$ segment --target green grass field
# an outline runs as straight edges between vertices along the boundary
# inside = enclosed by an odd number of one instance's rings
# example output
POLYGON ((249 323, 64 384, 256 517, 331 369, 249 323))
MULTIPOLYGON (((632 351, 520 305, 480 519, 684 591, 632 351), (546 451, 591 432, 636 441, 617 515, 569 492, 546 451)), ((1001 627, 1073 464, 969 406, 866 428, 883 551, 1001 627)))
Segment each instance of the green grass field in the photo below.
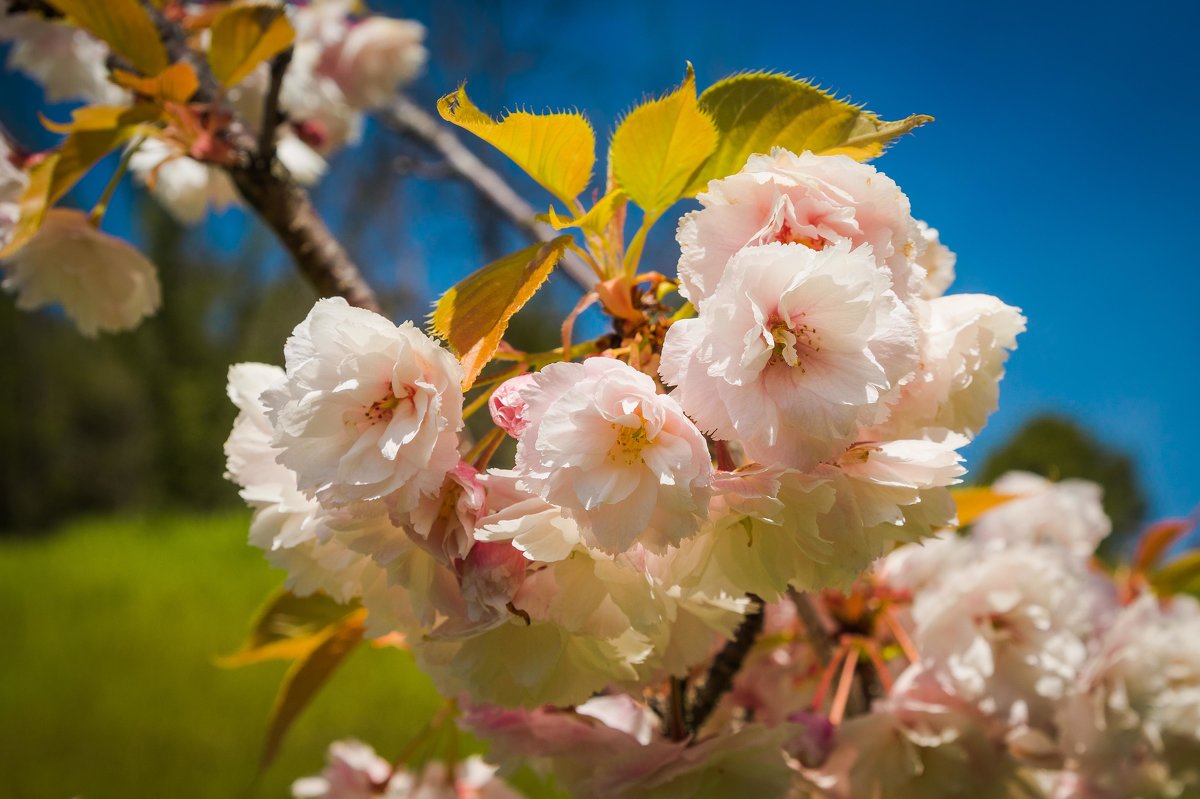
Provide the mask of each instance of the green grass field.
POLYGON ((51 537, 0 541, 0 618, 5 638, 0 670, 0 795, 17 799, 140 799, 144 797, 286 797, 292 779, 319 771, 330 740, 353 735, 374 745, 385 757, 395 756, 441 705, 427 679, 414 668, 406 653, 362 647, 297 721, 275 763, 256 785, 254 777, 267 715, 286 665, 279 661, 224 671, 211 661, 238 648, 256 606, 283 578, 245 543, 247 513, 199 517, 77 522, 51 537))

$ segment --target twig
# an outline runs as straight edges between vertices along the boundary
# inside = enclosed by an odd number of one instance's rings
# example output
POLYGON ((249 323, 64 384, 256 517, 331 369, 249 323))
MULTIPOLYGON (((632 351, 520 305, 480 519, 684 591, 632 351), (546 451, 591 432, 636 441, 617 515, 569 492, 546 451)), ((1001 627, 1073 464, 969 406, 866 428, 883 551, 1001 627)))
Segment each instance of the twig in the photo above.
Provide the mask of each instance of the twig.
POLYGON ((695 700, 688 715, 688 731, 695 735, 715 709, 720 699, 732 686, 734 679, 764 626, 764 612, 762 600, 751 594, 751 599, 755 604, 755 609, 747 614, 735 632, 734 638, 728 642, 716 656, 709 670, 703 685, 696 693, 695 700))
MULTIPOLYGON (((229 129, 229 137, 240 157, 238 161, 226 169, 245 200, 274 232, 291 255, 299 271, 322 296, 342 296, 351 304, 377 312, 381 309, 375 294, 357 267, 315 209, 307 192, 285 171, 259 159, 259 143, 236 118, 229 129)), ((143 5, 149 13, 172 60, 188 62, 194 67, 201 85, 192 101, 200 103, 216 103, 223 93, 204 59, 188 46, 186 34, 177 24, 166 18, 152 2, 143 0, 143 5)), ((269 126, 264 119, 264 130, 269 126)))
MULTIPOLYGON (((547 224, 536 220, 536 210, 497 173, 470 151, 449 128, 406 97, 398 95, 390 105, 379 112, 379 118, 391 128, 419 142, 438 153, 452 173, 469 184, 519 229, 533 240, 549 241, 561 234, 547 224)), ((592 289, 597 280, 591 268, 574 253, 565 252, 562 259, 563 270, 584 290, 592 289)))
POLYGON ((278 126, 285 119, 279 104, 284 77, 293 55, 293 47, 288 47, 271 60, 268 89, 265 96, 262 119, 262 126, 260 131, 257 152, 261 166, 269 169, 275 157, 278 126))
POLYGON ((820 664, 825 665, 829 663, 833 655, 834 645, 828 632, 809 595, 789 588, 789 595, 795 606, 800 620, 806 634, 806 639, 814 651, 820 664))

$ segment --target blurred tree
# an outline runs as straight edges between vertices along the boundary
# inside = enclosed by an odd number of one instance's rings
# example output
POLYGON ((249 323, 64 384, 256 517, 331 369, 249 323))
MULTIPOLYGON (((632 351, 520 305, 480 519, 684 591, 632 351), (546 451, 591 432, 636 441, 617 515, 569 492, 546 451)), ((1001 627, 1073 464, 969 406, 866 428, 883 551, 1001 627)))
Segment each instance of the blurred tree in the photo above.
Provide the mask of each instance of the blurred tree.
POLYGON ((1104 507, 1113 524, 1113 533, 1101 544, 1100 553, 1106 556, 1120 552, 1142 524, 1147 510, 1147 502, 1132 457, 1102 442, 1075 422, 1065 417, 1047 414, 1031 419, 1004 445, 989 456, 976 476, 982 483, 990 483, 1006 472, 1016 469, 1031 472, 1053 479, 1080 478, 1097 482, 1104 488, 1104 507))

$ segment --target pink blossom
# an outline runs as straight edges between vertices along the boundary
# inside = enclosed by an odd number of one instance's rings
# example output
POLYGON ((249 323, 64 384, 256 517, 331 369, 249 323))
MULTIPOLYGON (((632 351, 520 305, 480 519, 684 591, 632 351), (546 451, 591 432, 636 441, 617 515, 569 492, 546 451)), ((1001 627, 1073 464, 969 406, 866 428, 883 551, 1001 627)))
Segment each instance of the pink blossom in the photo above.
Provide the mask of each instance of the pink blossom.
POLYGON ((516 457, 518 486, 563 509, 564 514, 578 523, 584 543, 610 553, 624 552, 636 541, 660 550, 694 534, 706 512, 712 468, 704 438, 672 398, 657 393, 653 379, 612 358, 592 358, 580 363, 558 363, 546 367, 520 388, 526 426, 520 436, 516 457))
POLYGON ((678 321, 669 328, 662 351, 661 372, 664 381, 676 387, 672 394, 701 428, 719 438, 741 441, 747 455, 759 462, 805 469, 837 454, 856 439, 859 428, 886 416, 885 399, 917 365, 917 328, 912 315, 891 290, 889 276, 878 267, 869 246, 852 249, 844 242, 816 251, 798 244, 770 244, 743 249, 731 260, 721 280, 694 318, 678 321))
POLYGON ((699 307, 704 304, 717 288, 731 258, 744 247, 775 242, 794 243, 819 250, 836 242, 871 245, 876 258, 888 270, 895 293, 903 300, 918 291, 920 275, 911 268, 911 259, 916 256, 920 234, 910 212, 908 199, 892 180, 874 168, 842 155, 820 156, 807 152, 797 155, 778 147, 768 155, 752 155, 741 171, 727 178, 710 182, 707 191, 697 196, 703 207, 682 217, 679 226, 681 293, 699 307))
POLYGON ((534 381, 534 374, 525 374, 509 379, 497 387, 489 399, 488 405, 491 416, 495 424, 513 438, 520 438, 527 424, 523 415, 526 409, 526 403, 521 394, 521 389, 534 381))

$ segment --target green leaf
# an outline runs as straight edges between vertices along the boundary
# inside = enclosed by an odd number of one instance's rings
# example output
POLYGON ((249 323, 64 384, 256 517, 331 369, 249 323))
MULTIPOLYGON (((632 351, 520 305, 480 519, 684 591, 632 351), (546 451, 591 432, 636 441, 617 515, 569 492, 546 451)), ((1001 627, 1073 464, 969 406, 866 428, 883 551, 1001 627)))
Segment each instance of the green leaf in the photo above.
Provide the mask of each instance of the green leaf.
POLYGON ((459 355, 465 371, 463 389, 469 388, 495 352, 513 315, 525 305, 545 281, 572 239, 565 235, 544 244, 534 244, 489 264, 446 291, 436 304, 430 320, 435 333, 448 342, 459 355))
POLYGON ((343 605, 322 593, 315 593, 306 597, 300 597, 282 588, 268 598, 256 615, 250 634, 240 650, 232 655, 218 659, 218 664, 229 669, 272 659, 298 659, 306 656, 320 644, 330 627, 340 622, 359 608, 358 604, 343 605))
POLYGON ((288 671, 270 713, 268 728, 260 761, 260 771, 265 770, 275 758, 284 737, 295 720, 330 677, 362 640, 366 611, 360 609, 326 631, 319 642, 305 658, 296 662, 288 671))
POLYGON ((844 154, 859 160, 868 160, 881 154, 890 141, 930 121, 932 117, 917 114, 897 122, 885 122, 872 113, 842 100, 804 81, 778 74, 748 73, 717 82, 704 91, 699 99, 699 107, 711 116, 720 134, 717 150, 692 179, 689 194, 702 190, 709 180, 728 176, 740 170, 752 153, 767 153, 776 145, 798 153, 808 150, 818 154, 844 154))
POLYGON ((574 206, 574 200, 589 184, 595 159, 595 137, 590 123, 578 111, 537 114, 520 111, 508 114, 498 121, 479 110, 467 96, 464 84, 455 92, 442 97, 436 105, 442 118, 472 133, 502 152, 570 208, 574 206))
POLYGON ((1200 596, 1200 550, 1193 550, 1182 555, 1149 576, 1149 581, 1159 595, 1171 595, 1183 593, 1200 596))
POLYGON ((583 215, 573 218, 563 218, 558 216, 552 206, 549 210, 545 220, 556 230, 562 230, 570 228, 579 228, 585 232, 596 235, 604 235, 605 230, 612 220, 617 211, 625 204, 628 198, 622 190, 616 188, 603 197, 590 209, 583 215))
POLYGON ((610 153, 611 168, 617 184, 649 215, 657 216, 682 197, 696 171, 718 147, 718 132, 713 122, 697 103, 694 71, 689 63, 684 81, 679 88, 661 98, 638 106, 625 117, 613 135, 610 153))
POLYGON ((108 44, 115 54, 119 55, 145 75, 158 75, 168 66, 169 60, 155 25, 138 0, 48 0, 49 5, 71 18, 73 22, 108 44))
POLYGON ((221 12, 214 21, 211 30, 211 42, 208 54, 208 62, 216 79, 227 87, 235 86, 248 76, 259 64, 283 51, 294 42, 295 33, 282 7, 275 4, 254 3, 232 6, 221 12))

